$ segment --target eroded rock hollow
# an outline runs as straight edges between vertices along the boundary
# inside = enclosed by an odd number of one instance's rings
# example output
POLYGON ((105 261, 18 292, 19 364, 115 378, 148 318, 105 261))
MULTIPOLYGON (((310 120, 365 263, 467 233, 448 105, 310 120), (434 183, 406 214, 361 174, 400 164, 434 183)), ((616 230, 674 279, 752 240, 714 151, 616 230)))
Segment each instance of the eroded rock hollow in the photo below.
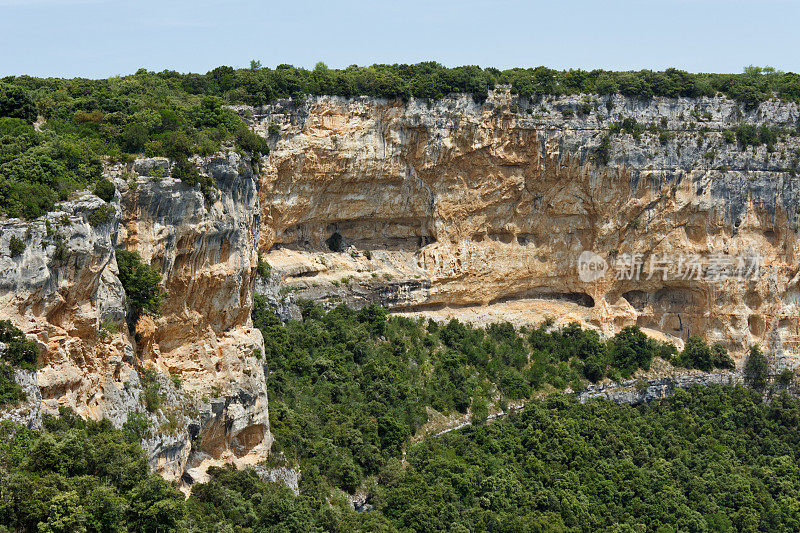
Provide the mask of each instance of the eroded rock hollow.
POLYGON ((568 316, 610 332, 633 323, 679 343, 693 333, 724 344, 737 355, 757 343, 772 350, 778 365, 791 365, 798 354, 797 279, 798 180, 795 176, 800 145, 797 136, 782 134, 774 145, 741 146, 732 131, 744 123, 786 132, 797 129, 798 106, 771 100, 752 110, 724 98, 638 100, 620 97, 576 96, 529 101, 498 91, 482 104, 464 96, 434 103, 414 100, 408 103, 322 97, 298 103, 285 102, 252 112, 254 128, 274 142, 260 191, 262 218, 260 248, 286 287, 280 295, 266 283, 259 288, 280 303, 303 297, 360 304, 374 301, 398 310, 422 311, 444 306, 483 306, 472 313, 502 318, 492 304, 506 304, 510 315, 521 320, 568 316), (605 276, 584 282, 578 274, 578 259, 583 251, 592 251, 609 266, 605 276), (640 265, 641 276, 624 275, 623 258, 640 265), (685 275, 688 262, 699 265, 699 275, 685 275), (280 134, 267 134, 272 124, 280 126, 280 134))

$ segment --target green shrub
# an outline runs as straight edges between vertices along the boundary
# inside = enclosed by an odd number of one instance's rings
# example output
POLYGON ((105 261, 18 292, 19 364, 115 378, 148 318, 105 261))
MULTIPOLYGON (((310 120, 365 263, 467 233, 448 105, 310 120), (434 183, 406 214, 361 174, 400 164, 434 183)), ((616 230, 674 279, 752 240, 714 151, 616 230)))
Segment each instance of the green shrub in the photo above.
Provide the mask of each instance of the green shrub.
POLYGON ((595 150, 594 155, 596 162, 601 165, 607 166, 611 159, 612 151, 612 144, 609 135, 603 136, 599 145, 595 150))
MULTIPOLYGON (((775 143, 778 141, 779 130, 770 127, 766 125, 757 126, 753 124, 739 124, 735 130, 735 136, 740 148, 745 149, 749 146, 756 146, 767 145, 769 151, 773 151, 775 143)), ((728 139, 726 136, 726 143, 728 139)))
POLYGON ((12 235, 9 242, 9 252, 12 257, 16 257, 22 254, 26 247, 25 243, 18 236, 12 235))
POLYGON ((17 328, 8 320, 0 320, 0 342, 6 343, 6 348, 2 355, 4 360, 15 367, 22 368, 28 370, 35 370, 39 353, 38 344, 34 341, 29 341, 21 330, 17 328))
POLYGON ((150 435, 149 422, 147 415, 139 411, 128 414, 126 421, 122 426, 122 430, 129 442, 139 443, 150 435))
POLYGON ((794 372, 789 369, 785 369, 780 372, 776 378, 776 382, 783 387, 787 387, 791 383, 794 378, 794 372))
POLYGON ((26 90, 16 85, 0 82, 0 118, 5 117, 20 119, 30 123, 35 121, 37 116, 35 104, 26 90))
POLYGON ((678 363, 682 366, 690 368, 696 368, 704 371, 708 371, 712 369, 714 365, 714 360, 711 349, 701 337, 693 335, 687 339, 685 346, 678 359, 678 363))
POLYGON ((162 399, 160 393, 161 389, 156 371, 152 369, 145 369, 140 372, 140 379, 143 386, 142 397, 146 408, 148 412, 153 413, 157 411, 160 407, 162 399))
POLYGON ((645 130, 644 125, 640 124, 635 118, 627 117, 622 122, 620 126, 621 130, 632 135, 636 140, 640 139, 642 134, 645 130))
POLYGON ((179 180, 189 186, 194 186, 201 182, 205 182, 204 177, 200 175, 196 167, 187 159, 179 159, 172 169, 172 177, 179 180))
POLYGON ((52 236, 54 251, 52 257, 52 266, 55 267, 63 266, 67 260, 69 253, 69 248, 67 244, 66 238, 62 232, 55 232, 52 236))
POLYGON ((143 262, 138 252, 121 250, 117 250, 116 257, 119 270, 119 278, 124 288, 127 300, 134 312, 134 319, 143 314, 158 315, 163 301, 167 294, 161 287, 161 275, 157 269, 143 262))
POLYGON ((272 123, 268 126, 268 134, 271 135, 276 135, 280 133, 280 127, 278 124, 272 123))
POLYGON ((115 187, 111 181, 105 178, 101 178, 95 183, 93 191, 94 194, 106 202, 110 202, 114 199, 116 191, 115 187))
POLYGON ((729 129, 725 129, 722 133, 723 139, 727 144, 733 144, 736 140, 736 135, 735 131, 729 129))
POLYGON ((21 386, 16 382, 14 368, 10 365, 0 361, 0 408, 7 406, 12 406, 25 399, 26 395, 22 390, 21 386))
POLYGON ((758 127, 752 124, 740 124, 735 128, 735 133, 737 141, 741 147, 745 148, 748 146, 756 146, 760 145, 758 131, 758 127))
POLYGON ((111 221, 116 212, 114 206, 106 204, 90 212, 88 216, 88 221, 91 226, 98 227, 103 225, 111 221))
POLYGON ((241 125, 236 131, 236 145, 253 155, 256 158, 263 156, 268 155, 270 150, 266 139, 256 134, 244 125, 241 125))
POLYGON ((727 369, 731 369, 735 368, 735 364, 724 345, 720 343, 715 343, 712 347, 712 366, 716 368, 727 369))
POLYGON ((649 369, 655 350, 655 342, 649 338, 636 326, 626 326, 610 340, 610 349, 609 351, 612 363, 615 368, 619 369, 623 377, 627 377, 633 374, 638 368, 649 369))
POLYGON ((271 265, 266 261, 262 259, 260 254, 259 254, 257 266, 256 270, 257 274, 261 279, 266 280, 270 277, 271 271, 271 265))
POLYGON ((186 159, 181 159, 176 162, 172 169, 172 177, 179 180, 185 184, 191 187, 199 185, 202 194, 206 201, 212 203, 215 199, 213 178, 199 173, 195 165, 186 159))

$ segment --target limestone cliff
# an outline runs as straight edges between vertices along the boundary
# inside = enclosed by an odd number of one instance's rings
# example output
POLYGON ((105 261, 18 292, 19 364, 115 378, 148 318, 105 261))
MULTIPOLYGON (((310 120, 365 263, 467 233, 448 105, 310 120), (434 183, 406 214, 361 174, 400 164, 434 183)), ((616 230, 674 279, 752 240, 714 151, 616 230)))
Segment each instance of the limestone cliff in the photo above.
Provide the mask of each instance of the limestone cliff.
POLYGON ((542 306, 559 314, 559 304, 607 333, 632 323, 666 334, 678 343, 690 334, 701 334, 712 342, 723 342, 738 355, 755 342, 772 350, 776 365, 793 364, 798 356, 797 269, 798 179, 794 177, 800 146, 798 136, 780 135, 774 145, 742 148, 724 131, 745 123, 795 131, 800 116, 797 105, 768 101, 751 110, 725 98, 636 100, 622 97, 577 96, 528 101, 498 90, 481 104, 465 96, 436 102, 412 100, 408 103, 326 97, 279 103, 260 109, 240 109, 273 145, 260 190, 262 218, 260 249, 284 285, 277 304, 302 297, 360 305, 375 301, 398 310, 426 311, 443 306, 481 305, 522 299, 532 315, 541 315, 542 306), (578 278, 577 261, 583 250, 593 251, 609 264, 628 253, 646 263, 653 257, 762 257, 759 277, 748 281, 708 279, 706 264, 703 279, 617 279, 613 272, 589 283, 578 278), (628 126, 609 137, 615 123, 628 126))
MULTIPOLYGON (((215 198, 204 198, 200 191, 169 177, 169 161, 157 159, 139 160, 132 166, 109 166, 106 173, 116 184, 117 196, 109 213, 103 201, 87 193, 62 204, 61 210, 29 223, 16 220, 0 221, 0 318, 8 318, 41 345, 39 368, 35 375, 43 411, 53 413, 60 407, 70 407, 84 417, 108 418, 119 427, 136 411, 147 414, 150 430, 144 444, 152 466, 166 477, 190 482, 204 477, 207 465, 227 462, 254 463, 267 458, 270 442, 265 375, 259 355, 263 349, 262 334, 251 326, 250 316, 259 226, 257 183, 251 163, 232 152, 196 161, 199 171, 213 177, 215 198), (129 328, 124 290, 118 277, 114 248, 134 250, 161 271, 167 296, 159 317, 144 316, 129 328), (11 258, 7 245, 13 235, 28 243, 22 255, 11 258), (145 410, 144 389, 149 387, 157 397, 145 410), (102 210, 106 216, 92 216, 102 210)), ((39 398, 30 394, 27 405, 2 415, 35 426, 40 423, 39 398)))
POLYGON ((42 348, 37 372, 16 373, 29 398, 0 416, 34 426, 63 406, 122 427, 132 413, 143 412, 151 428, 144 442, 153 469, 187 484, 203 478, 209 464, 252 464, 267 458, 271 442, 262 337, 250 322, 253 291, 265 295, 285 319, 298 318, 297 298, 313 298, 327 305, 378 303, 411 316, 466 317, 477 322, 509 318, 519 323, 578 320, 607 334, 632 323, 679 343, 692 333, 723 343, 739 357, 749 345, 759 343, 771 353, 774 367, 795 366, 799 359, 798 225, 800 221, 799 137, 782 132, 766 145, 742 147, 726 131, 743 122, 796 133, 800 114, 797 105, 770 101, 750 110, 724 98, 639 100, 584 95, 528 101, 499 90, 479 104, 468 97, 453 97, 436 102, 320 97, 237 110, 273 147, 268 159, 255 163, 231 150, 193 162, 216 185, 208 195, 171 177, 171 163, 165 159, 140 159, 131 164, 105 166, 118 192, 109 205, 87 192, 77 193, 52 213, 35 221, 0 220, 0 319, 9 319, 42 348), (746 279, 710 279, 708 264, 699 279, 615 276, 614 267, 627 255, 647 263, 654 257, 760 257, 759 275, 746 279), (161 272, 167 296, 158 317, 145 316, 133 325, 115 260, 115 249, 134 250, 161 272), (609 271, 588 281, 579 276, 578 259, 584 251, 592 251, 609 271), (268 279, 257 279, 258 255, 272 265, 268 279), (9 246, 13 236, 27 245, 12 257, 9 246))

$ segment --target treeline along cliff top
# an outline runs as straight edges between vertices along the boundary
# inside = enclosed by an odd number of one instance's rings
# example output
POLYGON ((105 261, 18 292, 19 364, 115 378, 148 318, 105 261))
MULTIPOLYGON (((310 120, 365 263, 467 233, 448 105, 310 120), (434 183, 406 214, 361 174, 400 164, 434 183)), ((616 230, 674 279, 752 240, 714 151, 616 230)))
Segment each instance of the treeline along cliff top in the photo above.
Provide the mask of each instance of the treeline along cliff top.
POLYGON ((572 69, 559 71, 543 67, 502 70, 472 66, 450 68, 431 62, 331 69, 320 63, 312 70, 286 65, 263 69, 257 61, 247 68, 218 67, 205 74, 139 71, 132 75, 105 79, 6 77, 0 81, 0 214, 33 218, 48 211, 73 190, 99 182, 104 158, 121 162, 135 155, 166 156, 177 162, 177 174, 182 180, 208 188, 187 162, 193 154, 209 155, 228 142, 256 157, 269 151, 265 140, 252 133, 237 114, 226 108, 225 104, 263 105, 280 98, 298 98, 310 95, 368 96, 396 99, 423 98, 438 99, 454 93, 468 93, 481 103, 497 85, 509 86, 511 93, 535 99, 543 95, 582 94, 618 95, 646 99, 654 97, 699 97, 723 94, 750 108, 772 97, 794 102, 800 99, 800 75, 767 68, 749 67, 741 74, 693 74, 679 70, 623 72, 572 69))

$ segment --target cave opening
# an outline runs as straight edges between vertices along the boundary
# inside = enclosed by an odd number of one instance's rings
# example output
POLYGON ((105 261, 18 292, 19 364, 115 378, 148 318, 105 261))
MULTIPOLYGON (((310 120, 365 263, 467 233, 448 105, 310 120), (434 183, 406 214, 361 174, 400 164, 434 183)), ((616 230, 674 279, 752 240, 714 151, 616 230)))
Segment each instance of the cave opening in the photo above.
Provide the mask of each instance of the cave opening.
POLYGON ((345 241, 341 234, 336 230, 325 242, 329 249, 334 252, 342 252, 346 249, 345 241))

